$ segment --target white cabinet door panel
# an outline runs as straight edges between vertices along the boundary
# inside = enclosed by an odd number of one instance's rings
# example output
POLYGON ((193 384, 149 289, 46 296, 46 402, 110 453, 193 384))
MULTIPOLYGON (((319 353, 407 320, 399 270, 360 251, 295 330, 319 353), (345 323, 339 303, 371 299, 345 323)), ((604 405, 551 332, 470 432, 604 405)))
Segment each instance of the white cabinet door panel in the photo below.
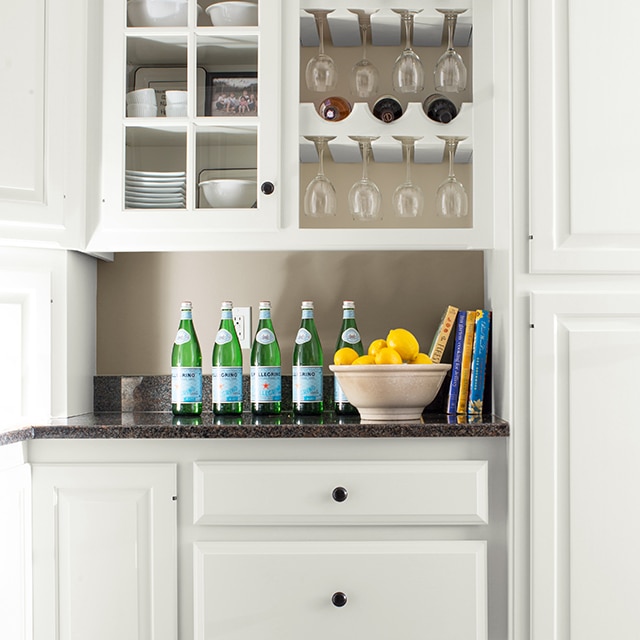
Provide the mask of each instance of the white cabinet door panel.
POLYGON ((485 541, 425 541, 373 542, 197 542, 194 549, 196 640, 279 640, 318 639, 351 640, 356 637, 374 640, 436 638, 440 640, 481 640, 487 638, 486 545, 485 541), (331 600, 336 593, 346 594, 346 604, 337 607, 331 600))
POLYGON ((530 159, 531 269, 535 272, 640 272, 640 218, 637 214, 637 149, 640 144, 640 127, 637 115, 637 85, 629 79, 629 66, 616 61, 637 59, 636 26, 640 18, 640 5, 630 0, 618 2, 613 10, 589 6, 579 0, 537 0, 530 5, 530 159), (596 42, 611 43, 613 48, 594 46, 596 42))
POLYGON ((598 640, 605 637, 627 639, 636 638, 640 623, 637 595, 640 591, 640 512, 637 507, 637 488, 640 484, 640 432, 632 407, 638 395, 638 368, 640 361, 640 294, 618 294, 591 292, 587 294, 559 293, 534 293, 532 297, 532 390, 532 640, 598 640))
POLYGON ((71 640, 90 638, 96 640, 175 640, 177 633, 176 514, 175 509, 176 470, 173 464, 35 465, 33 469, 34 504, 34 581, 35 639, 71 640))

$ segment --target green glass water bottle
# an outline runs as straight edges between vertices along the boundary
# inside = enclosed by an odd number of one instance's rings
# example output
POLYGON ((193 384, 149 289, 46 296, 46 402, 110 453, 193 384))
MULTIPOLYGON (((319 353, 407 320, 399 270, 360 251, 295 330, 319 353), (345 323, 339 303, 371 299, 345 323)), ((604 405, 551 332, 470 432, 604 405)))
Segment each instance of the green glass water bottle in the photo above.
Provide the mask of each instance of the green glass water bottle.
MULTIPOLYGON (((345 347, 349 347, 355 350, 359 356, 364 355, 364 349, 356 323, 355 316, 355 303, 352 301, 343 301, 343 316, 342 323, 335 347, 335 351, 345 347)), ((356 414, 357 410, 348 400, 341 387, 336 376, 334 374, 334 408, 335 412, 342 415, 347 414, 356 414)))
POLYGON ((253 414, 279 414, 281 410, 281 397, 282 393, 281 374, 281 351, 275 334, 271 317, 271 305, 269 301, 260 301, 259 306, 259 320, 251 351, 250 387, 251 405, 253 414))
POLYGON ((242 350, 235 329, 233 321, 233 304, 229 300, 221 303, 221 318, 219 328, 215 340, 212 357, 212 405, 214 414, 242 414, 242 350))
POLYGON ((309 415, 320 415, 323 411, 323 353, 314 318, 314 307, 312 301, 303 301, 301 324, 296 336, 293 355, 292 378, 292 399, 293 409, 296 414, 309 415))
POLYGON ((182 416, 198 416, 202 411, 202 359, 201 350, 193 324, 192 313, 192 303, 184 300, 181 304, 180 321, 179 326, 172 349, 171 364, 172 381, 171 392, 172 414, 182 416))

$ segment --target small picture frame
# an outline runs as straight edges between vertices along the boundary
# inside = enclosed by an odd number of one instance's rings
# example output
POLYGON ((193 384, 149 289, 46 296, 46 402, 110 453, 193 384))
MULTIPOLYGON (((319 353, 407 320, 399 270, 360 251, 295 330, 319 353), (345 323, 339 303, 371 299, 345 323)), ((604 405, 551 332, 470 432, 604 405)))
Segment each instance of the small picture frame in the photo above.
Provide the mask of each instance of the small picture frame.
POLYGON ((256 72, 208 72, 206 79, 205 116, 221 117, 237 116, 256 116, 258 107, 258 80, 256 72))

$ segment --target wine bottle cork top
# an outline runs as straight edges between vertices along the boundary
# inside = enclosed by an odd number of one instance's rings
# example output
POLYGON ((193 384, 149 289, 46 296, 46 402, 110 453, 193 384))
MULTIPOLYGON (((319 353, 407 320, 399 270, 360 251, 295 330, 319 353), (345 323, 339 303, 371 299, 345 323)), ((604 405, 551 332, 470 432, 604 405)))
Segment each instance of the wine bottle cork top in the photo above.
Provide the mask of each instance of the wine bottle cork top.
POLYGON ((312 309, 314 308, 314 304, 313 301, 303 301, 301 305, 302 308, 312 309))
POLYGON ((346 300, 344 301, 343 302, 343 308, 355 308, 355 303, 354 301, 346 300))
POLYGON ((233 307, 233 303, 230 301, 223 301, 221 304, 221 309, 232 309, 233 307))
POLYGON ((192 309, 192 302, 190 301, 182 301, 181 304, 181 308, 186 309, 192 309))
POLYGON ((269 309, 271 308, 271 304, 270 301, 260 301, 259 304, 259 308, 269 309))

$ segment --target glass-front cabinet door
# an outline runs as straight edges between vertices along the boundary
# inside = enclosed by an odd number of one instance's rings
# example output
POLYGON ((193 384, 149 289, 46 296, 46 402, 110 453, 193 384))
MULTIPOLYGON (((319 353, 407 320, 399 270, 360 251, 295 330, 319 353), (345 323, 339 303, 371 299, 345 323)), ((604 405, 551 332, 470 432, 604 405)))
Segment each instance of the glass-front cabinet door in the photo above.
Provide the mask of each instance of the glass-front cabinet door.
POLYGON ((280 2, 260 0, 238 2, 126 0, 112 0, 104 3, 103 27, 102 128, 101 165, 98 178, 100 199, 99 213, 89 231, 91 248, 102 250, 152 249, 156 250, 225 248, 220 232, 261 232, 278 228, 280 154, 280 2))

